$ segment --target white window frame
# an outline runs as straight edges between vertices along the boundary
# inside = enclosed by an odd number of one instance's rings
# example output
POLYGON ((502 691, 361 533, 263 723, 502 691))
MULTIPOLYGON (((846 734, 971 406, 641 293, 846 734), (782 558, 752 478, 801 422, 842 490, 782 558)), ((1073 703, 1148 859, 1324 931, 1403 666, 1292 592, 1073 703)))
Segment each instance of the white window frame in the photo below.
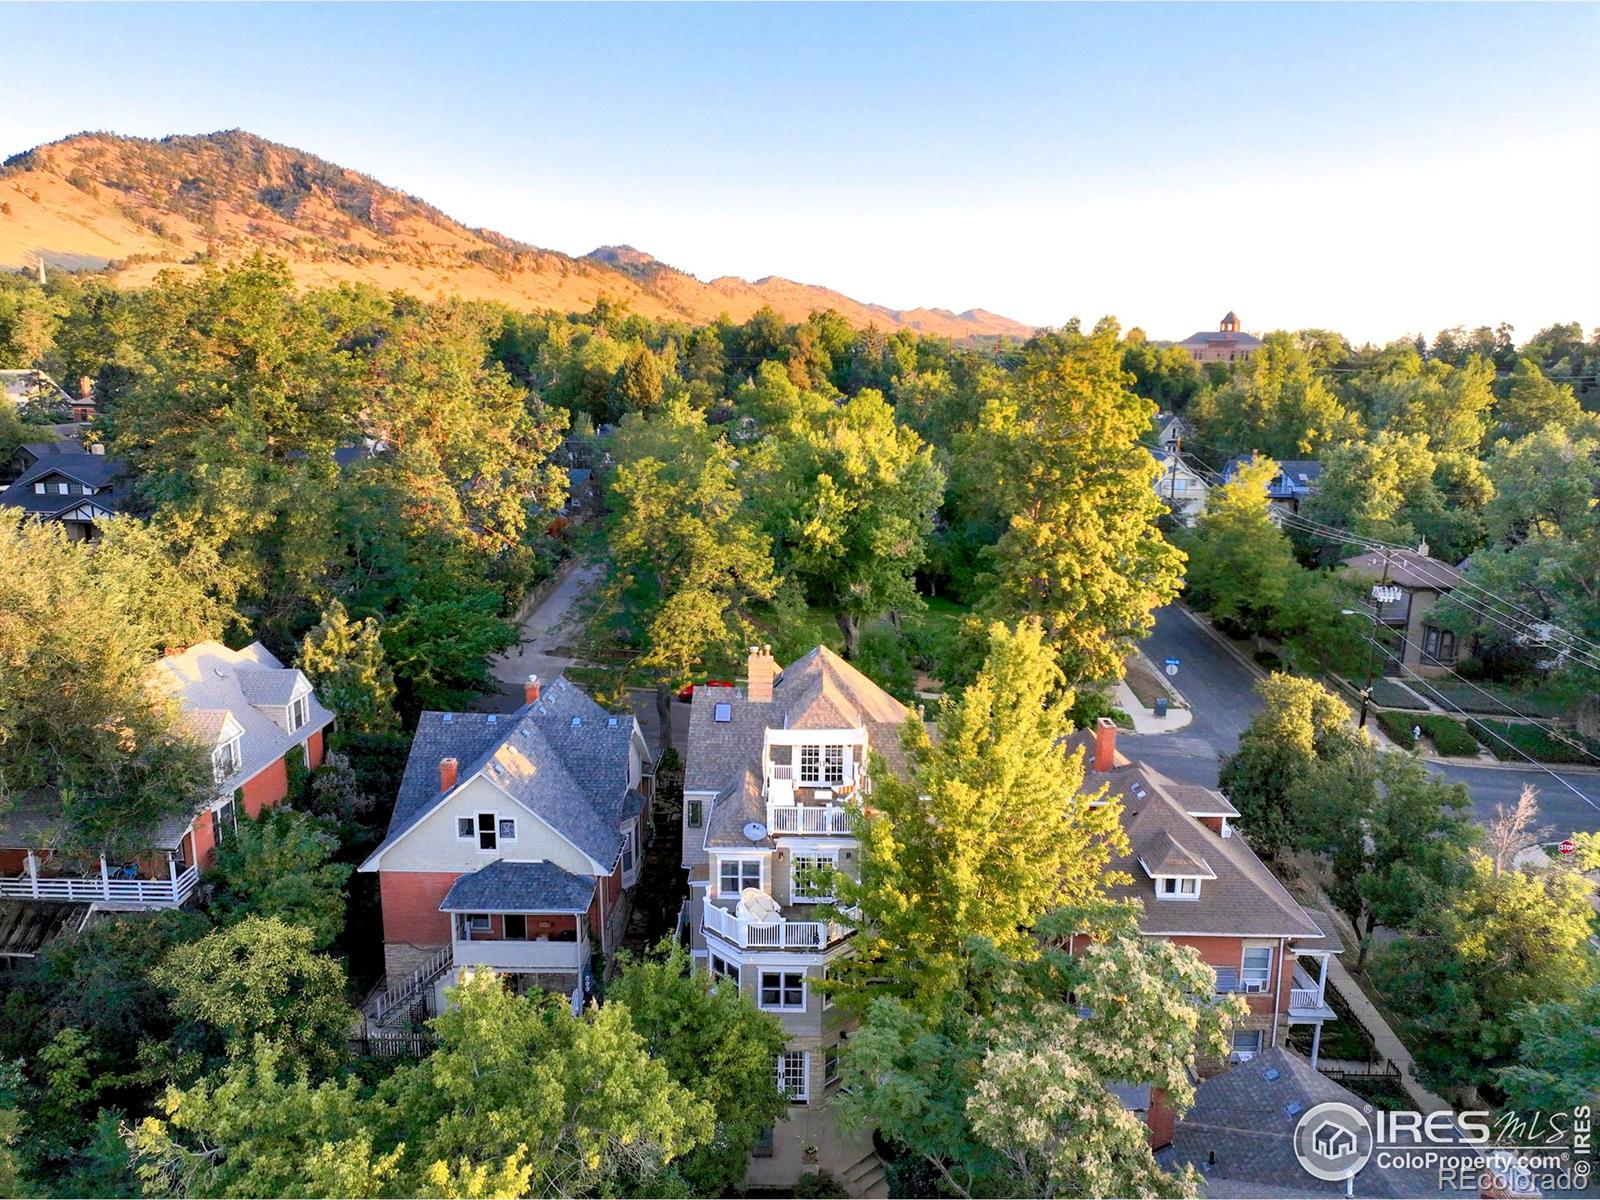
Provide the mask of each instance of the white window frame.
POLYGON ((57 484, 57 494, 62 495, 70 495, 70 484, 64 481, 57 484))
POLYGON ((1273 947, 1269 945, 1246 946, 1242 948, 1239 980, 1242 991, 1246 994, 1263 994, 1269 990, 1271 982, 1273 965, 1273 947), (1246 965, 1252 954, 1266 954, 1266 967, 1250 967, 1246 965))
POLYGON ((1156 891, 1158 899, 1178 901, 1195 901, 1199 899, 1201 887, 1200 877, 1186 876, 1158 876, 1156 880, 1156 891))
POLYGON ((846 749, 843 745, 831 744, 823 747, 823 777, 825 786, 843 787, 846 777, 846 749))
POLYGON ((34 482, 34 494, 41 495, 47 494, 47 484, 42 481, 34 482))
POLYGON ((807 1103, 809 1098, 809 1064, 805 1051, 784 1051, 778 1055, 776 1072, 778 1088, 788 1097, 790 1103, 807 1103))
POLYGON ((458 840, 476 840, 476 822, 473 816, 460 815, 456 820, 458 840))
POLYGON ((527 927, 527 915, 520 913, 503 913, 502 918, 502 939, 508 941, 529 941, 527 927), (511 934, 510 922, 514 919, 520 919, 523 923, 523 931, 520 936, 511 934))
POLYGON ((832 893, 822 894, 813 894, 802 892, 800 881, 802 870, 802 864, 811 864, 813 869, 828 868, 837 872, 838 866, 838 858, 837 851, 818 851, 809 853, 797 853, 792 856, 790 882, 791 902, 797 904, 818 904, 831 903, 835 898, 832 893))
POLYGON ((242 768, 242 735, 237 735, 214 747, 212 755, 212 763, 214 782, 220 784, 242 768))
POLYGON ((703 799, 699 797, 692 797, 685 800, 685 818, 687 828, 696 829, 702 828, 704 804, 703 799))
POLYGON ((711 950, 708 954, 707 968, 714 980, 724 978, 731 979, 737 986, 740 981, 740 967, 732 961, 711 950))
POLYGON ((823 1048, 824 1075, 823 1084, 825 1088, 837 1083, 840 1077, 839 1066, 841 1044, 836 1043, 823 1048))
POLYGON ((798 778, 801 784, 807 786, 822 786, 822 748, 820 744, 802 744, 799 748, 798 778))
POLYGON ((492 933, 492 919, 489 913, 468 913, 463 915, 464 926, 468 936, 475 933, 492 933))
POLYGON ((496 830, 498 842, 515 842, 517 838, 517 822, 515 817, 501 817, 497 815, 496 830))
POLYGON ((288 714, 289 732, 297 731, 309 723, 309 695, 303 695, 291 701, 288 714))
POLYGON ((1230 1045, 1229 1062, 1248 1062, 1262 1052, 1264 1041, 1263 1032, 1258 1029, 1253 1030, 1235 1030, 1230 1045), (1241 1038, 1253 1038, 1253 1046, 1242 1047, 1238 1044, 1241 1038))
POLYGON ((762 876, 761 858, 724 858, 719 859, 718 874, 719 895, 738 897, 744 887, 760 888, 762 876), (730 892, 728 888, 725 876, 730 867, 737 869, 737 884, 730 892), (755 879, 753 883, 744 882, 746 873, 745 867, 755 866, 755 879))
MULTIPOLYGON (((821 1009, 825 1012, 834 1007, 834 1000, 830 991, 826 989, 820 989, 821 1001, 821 1009)), ((830 967, 825 964, 822 968, 820 974, 820 981, 825 982, 830 978, 830 967)))
POLYGON ((620 857, 624 882, 636 875, 638 867, 637 842, 637 821, 630 821, 622 831, 623 844, 620 853, 620 857))
POLYGON ((757 976, 757 1006, 764 1011, 777 1012, 804 1012, 807 1006, 809 985, 804 970, 779 969, 775 970, 762 969, 757 976), (775 977, 778 982, 775 990, 778 998, 778 1003, 768 1003, 765 996, 769 989, 767 979, 775 977), (799 1003, 786 1002, 790 991, 790 979, 799 979, 799 1003))
POLYGON ((480 853, 497 853, 499 848, 498 817, 495 812, 477 812, 476 817, 476 836, 477 848, 480 853), (485 837, 490 838, 490 844, 486 846, 484 842, 485 837), (484 822, 484 818, 488 818, 488 825, 486 829, 484 822))

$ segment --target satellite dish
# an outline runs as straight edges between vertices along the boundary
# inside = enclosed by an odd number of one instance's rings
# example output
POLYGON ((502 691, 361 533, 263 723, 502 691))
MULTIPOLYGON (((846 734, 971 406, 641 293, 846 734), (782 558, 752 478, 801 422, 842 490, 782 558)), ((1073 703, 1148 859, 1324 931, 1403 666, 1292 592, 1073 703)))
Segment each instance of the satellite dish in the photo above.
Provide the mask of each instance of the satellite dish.
POLYGON ((736 908, 736 916, 755 924, 769 924, 778 921, 781 916, 778 904, 774 898, 758 888, 744 888, 740 894, 740 900, 736 908))
POLYGON ((751 842, 759 842, 767 837, 768 831, 766 825, 758 821, 752 821, 745 824, 742 831, 744 836, 751 842))

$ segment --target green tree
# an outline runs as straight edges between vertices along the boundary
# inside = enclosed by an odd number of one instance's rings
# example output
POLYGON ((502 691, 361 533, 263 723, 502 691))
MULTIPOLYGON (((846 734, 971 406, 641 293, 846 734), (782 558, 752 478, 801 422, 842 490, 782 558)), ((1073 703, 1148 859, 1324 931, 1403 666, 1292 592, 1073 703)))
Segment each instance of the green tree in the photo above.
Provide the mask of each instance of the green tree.
POLYGON ((620 415, 631 412, 651 413, 661 405, 663 391, 663 384, 661 368, 656 358, 647 347, 641 344, 634 347, 618 370, 613 387, 613 410, 620 415))
POLYGON ((1331 898, 1351 921, 1361 938, 1356 965, 1358 969, 1365 963, 1377 925, 1398 929, 1410 927, 1424 910, 1443 902, 1462 869, 1466 851, 1476 839, 1466 787, 1433 775, 1414 757, 1358 744, 1332 757, 1316 759, 1289 791, 1288 802, 1296 826, 1305 831, 1300 845, 1327 854, 1333 877, 1331 898))
POLYGON ((1512 1019, 1519 1037, 1514 1064, 1497 1071, 1497 1084, 1506 1093, 1507 1107, 1519 1111, 1569 1111, 1583 1105, 1593 1106, 1600 1097, 1600 1038, 1594 1035, 1600 1024, 1600 982, 1590 986, 1572 1001, 1532 1004, 1516 1011, 1512 1019))
POLYGON ((1313 354, 1290 333, 1277 332, 1266 335, 1260 348, 1223 388, 1199 394, 1189 408, 1202 445, 1215 460, 1257 451, 1280 461, 1314 456, 1328 446, 1360 434, 1360 418, 1349 412, 1324 382, 1313 354))
POLYGON ((218 849, 213 871, 218 893, 213 905, 220 913, 235 917, 251 916, 276 918, 311 931, 315 948, 324 950, 344 928, 344 887, 352 871, 348 865, 331 861, 338 850, 338 840, 320 818, 285 807, 265 811, 258 820, 240 822, 237 836, 224 842, 218 849))
POLYGON ((174 948, 152 976, 171 993, 174 1013, 211 1035, 214 1047, 233 1057, 251 1054, 257 1036, 273 1042, 317 1073, 328 1073, 345 1058, 345 1042, 356 1015, 345 1000, 346 976, 340 962, 316 952, 313 930, 272 917, 249 916, 238 924, 210 934, 196 942, 174 948))
POLYGON ((383 1145, 406 1144, 409 1167, 401 1185, 408 1194, 440 1194, 446 1184, 517 1162, 529 1172, 520 1195, 636 1194, 634 1189, 661 1188, 656 1194, 678 1194, 684 1184, 666 1174, 673 1162, 712 1138, 717 1119, 712 1105, 672 1080, 667 1065, 651 1058, 626 1006, 612 1001, 575 1019, 561 996, 512 996, 490 972, 477 972, 452 991, 453 1005, 433 1022, 440 1045, 418 1064, 401 1068, 379 1087, 378 1102, 387 1119, 380 1126, 383 1145))
POLYGON ((1336 758, 1364 744, 1364 739, 1352 727, 1350 710, 1341 699, 1315 680, 1275 672, 1255 686, 1265 704, 1240 737, 1236 752, 1221 761, 1219 786, 1238 808, 1255 845, 1273 854, 1300 847, 1305 834, 1292 805, 1292 796, 1318 761, 1336 758))
POLYGON ((670 940, 649 960, 625 962, 616 980, 607 987, 607 1002, 623 1005, 651 1057, 665 1066, 669 1078, 697 1100, 709 1105, 715 1117, 715 1133, 681 1159, 676 1168, 695 1194, 718 1195, 741 1182, 747 1170, 749 1149, 763 1129, 784 1118, 789 1102, 775 1084, 773 1064, 785 1043, 783 1028, 776 1018, 757 1009, 732 980, 720 979, 708 986, 705 974, 695 971, 686 949, 670 940))
POLYGON ((1075 333, 1043 334, 1033 338, 1002 392, 985 403, 972 450, 990 471, 990 490, 1008 525, 991 551, 980 607, 986 617, 1007 621, 1039 617, 1069 684, 1117 677, 1130 647, 1153 626, 1152 610, 1177 595, 1183 555, 1163 539, 1155 524, 1166 509, 1153 487, 1160 468, 1138 441, 1149 427, 1154 406, 1129 391, 1114 323, 1103 323, 1090 337, 1075 333))
POLYGON ((1596 922, 1587 879, 1563 869, 1497 871, 1487 856, 1474 855, 1466 878, 1444 905, 1424 912, 1416 933, 1391 944, 1373 957, 1372 975, 1401 1019, 1399 1032, 1413 1051, 1422 1078, 1438 1085, 1477 1086, 1493 1081, 1495 1069, 1510 1066, 1521 1034, 1512 1016, 1525 1005, 1572 1004, 1598 981, 1596 955, 1589 943, 1596 922))
POLYGON ((652 419, 630 415, 617 435, 615 474, 608 489, 611 512, 607 542, 613 568, 609 588, 635 629, 643 650, 638 664, 655 674, 664 748, 669 744, 670 724, 665 716, 672 689, 690 681, 709 661, 734 656, 740 643, 747 644, 745 612, 751 601, 770 599, 776 589, 769 546, 746 510, 734 476, 733 450, 709 431, 701 414, 677 402, 652 419))
POLYGON ((1513 369, 1505 396, 1495 407, 1494 414, 1498 421, 1497 431, 1500 437, 1516 440, 1553 424, 1564 428, 1570 426, 1578 419, 1581 409, 1571 387, 1550 381, 1536 363, 1525 357, 1519 357, 1513 369))
POLYGON ((1127 849, 1116 802, 1097 804, 1079 793, 1084 771, 1081 753, 1066 754, 1061 741, 1069 729, 1059 671, 1036 620, 1013 630, 991 625, 986 665, 957 701, 943 700, 936 719, 938 737, 930 741, 920 722, 907 722, 903 735, 909 770, 903 778, 875 768, 872 813, 860 822, 861 868, 859 881, 838 879, 841 906, 859 906, 857 953, 840 967, 842 994, 855 1005, 886 991, 919 1008, 936 1007, 965 977, 971 937, 988 938, 1004 953, 1024 956, 1033 945, 1030 929, 1043 914, 1062 905, 1086 903, 1118 877, 1105 869, 1113 856, 1127 849))
POLYGON ((351 620, 341 602, 334 599, 320 621, 302 640, 297 664, 317 689, 318 697, 338 716, 342 729, 368 733, 385 732, 398 723, 394 707, 396 692, 393 674, 385 660, 378 619, 351 620))
POLYGON ((893 609, 897 612, 921 608, 912 577, 922 561, 944 485, 943 475, 917 433, 897 423, 893 411, 878 392, 865 389, 838 409, 828 409, 817 421, 791 424, 772 433, 766 440, 768 480, 753 499, 774 539, 781 569, 802 586, 809 602, 832 610, 844 635, 846 657, 857 655, 862 624, 893 609))
POLYGON ((1261 633, 1293 583, 1302 574, 1287 538, 1269 516, 1268 487, 1279 469, 1272 460, 1260 456, 1243 465, 1229 482, 1212 491, 1192 537, 1183 542, 1188 557, 1187 592, 1193 604, 1211 613, 1218 621, 1237 630, 1261 633))

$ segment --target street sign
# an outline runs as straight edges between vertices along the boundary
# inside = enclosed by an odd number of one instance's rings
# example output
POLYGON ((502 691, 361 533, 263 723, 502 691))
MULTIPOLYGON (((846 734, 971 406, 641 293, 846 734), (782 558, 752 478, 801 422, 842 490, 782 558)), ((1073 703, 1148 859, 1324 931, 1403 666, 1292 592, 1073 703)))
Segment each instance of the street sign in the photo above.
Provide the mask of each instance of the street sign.
POLYGON ((1164 661, 1164 669, 1166 674, 1170 677, 1175 677, 1178 671, 1180 660, 1176 657, 1167 657, 1164 661))
POLYGON ((1571 839, 1566 839, 1559 843, 1558 848, 1559 853, 1565 856, 1569 856, 1575 853, 1576 847, 1576 843, 1571 839))

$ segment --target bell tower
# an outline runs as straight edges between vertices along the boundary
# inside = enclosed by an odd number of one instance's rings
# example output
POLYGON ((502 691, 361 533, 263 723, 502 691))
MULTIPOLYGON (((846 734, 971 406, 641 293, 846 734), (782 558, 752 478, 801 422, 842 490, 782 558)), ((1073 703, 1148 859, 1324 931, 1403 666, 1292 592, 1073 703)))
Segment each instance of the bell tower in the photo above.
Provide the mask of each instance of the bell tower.
POLYGON ((1220 323, 1220 331, 1226 333, 1238 333, 1240 330, 1240 323, 1238 318, 1234 312, 1229 311, 1220 323))

